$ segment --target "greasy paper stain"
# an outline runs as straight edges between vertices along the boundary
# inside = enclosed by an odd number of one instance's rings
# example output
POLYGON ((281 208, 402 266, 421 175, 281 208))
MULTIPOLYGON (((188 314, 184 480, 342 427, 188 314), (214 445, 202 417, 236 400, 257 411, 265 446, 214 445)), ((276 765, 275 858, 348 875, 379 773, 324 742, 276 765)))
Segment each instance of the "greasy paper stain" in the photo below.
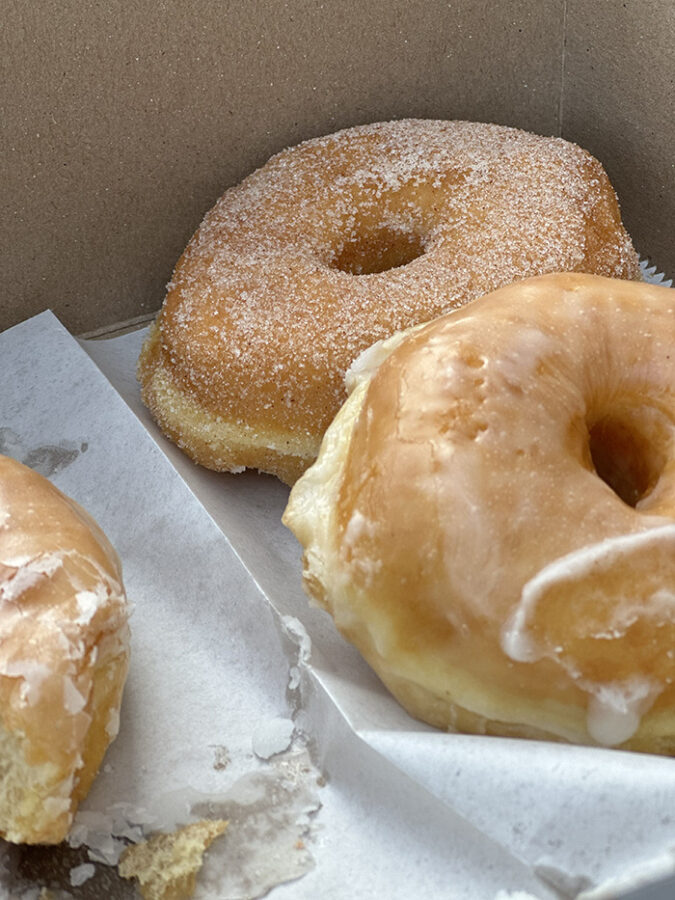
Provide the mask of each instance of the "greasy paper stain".
POLYGON ((136 880, 143 900, 186 900, 193 896, 199 871, 202 866, 205 853, 214 841, 224 834, 228 824, 225 820, 208 819, 186 825, 170 833, 158 833, 151 835, 149 839, 128 847, 120 859, 118 870, 123 877, 136 880))
POLYGON ((312 763, 308 751, 302 746, 276 756, 274 760, 236 779, 224 794, 205 795, 188 787, 165 795, 153 808, 158 820, 153 828, 165 831, 176 827, 176 811, 188 809, 191 820, 220 819, 230 822, 224 839, 211 847, 199 875, 194 900, 212 900, 217 897, 229 900, 254 900, 265 895, 275 886, 301 877, 315 866, 311 851, 315 815, 321 807, 318 788, 324 783, 321 774, 312 763))
POLYGON ((88 449, 88 443, 82 441, 79 445, 69 441, 62 441, 57 444, 46 444, 31 448, 26 448, 24 442, 20 436, 10 428, 0 428, 0 453, 10 457, 28 466, 47 478, 51 477, 72 464, 79 455, 88 449))
POLYGON ((191 812, 194 817, 229 819, 227 840, 220 844, 214 844, 200 874, 194 900, 225 896, 230 900, 252 900, 263 896, 276 885, 297 879, 314 867, 314 860, 310 850, 313 816, 321 806, 318 794, 320 774, 312 764, 305 749, 280 755, 270 766, 240 777, 226 794, 217 800, 200 801, 192 805, 191 812))

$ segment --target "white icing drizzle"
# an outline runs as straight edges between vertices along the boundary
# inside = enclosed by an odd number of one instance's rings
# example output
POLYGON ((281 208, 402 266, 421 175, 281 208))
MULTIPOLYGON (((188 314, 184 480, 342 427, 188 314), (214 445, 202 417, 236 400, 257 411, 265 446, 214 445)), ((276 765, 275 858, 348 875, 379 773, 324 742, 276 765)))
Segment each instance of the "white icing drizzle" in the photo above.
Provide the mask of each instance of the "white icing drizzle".
POLYGON ((425 323, 397 332, 389 338, 377 341, 359 353, 348 368, 344 377, 347 393, 351 394, 358 383, 363 379, 369 379, 384 361, 406 337, 423 327, 425 323))
POLYGON ((112 707, 109 712, 108 719, 105 728, 107 735, 112 739, 116 737, 119 731, 120 720, 119 711, 112 707))
MULTIPOLYGON (((546 648, 536 643, 528 633, 528 625, 537 604, 548 589, 562 582, 582 579, 590 574, 610 567, 625 554, 644 550, 660 543, 675 543, 675 522, 642 532, 611 537, 568 554, 550 563, 524 585, 518 605, 504 627, 501 637, 502 650, 513 660, 519 662, 534 662, 544 657, 557 660, 590 696, 587 709, 587 727, 589 735, 602 746, 616 746, 628 740, 638 729, 641 719, 664 687, 650 679, 637 677, 619 682, 595 684, 583 680, 575 670, 573 661, 563 657, 564 647, 546 648)), ((675 622, 675 593, 667 588, 659 588, 650 595, 644 603, 615 608, 611 611, 606 630, 594 636, 598 639, 620 638, 638 618, 649 618, 664 622, 675 622)))
POLYGON ((66 711, 72 715, 76 715, 83 710, 86 704, 86 698, 77 688, 72 680, 69 676, 63 676, 63 687, 64 707, 66 711))
POLYGON ((509 351, 502 357, 492 361, 493 367, 498 370, 507 381, 517 386, 523 385, 525 379, 534 375, 542 358, 555 353, 557 346, 556 340, 543 332, 539 327, 522 326, 522 331, 512 339, 509 351))
MULTIPOLYGON (((533 662, 548 654, 534 643, 527 633, 528 624, 536 605, 546 590, 560 582, 583 578, 592 571, 610 566, 624 554, 638 550, 642 550, 662 542, 672 542, 675 548, 675 522, 645 531, 608 538, 560 557, 545 567, 524 585, 518 605, 502 630, 501 643, 503 651, 512 659, 519 662, 533 662)), ((673 595, 670 591, 658 591, 649 599, 665 601, 663 613, 670 621, 675 615, 672 605, 673 595)))
POLYGON ((669 622, 675 622, 675 593, 665 588, 659 588, 647 597, 645 601, 631 605, 618 606, 611 610, 606 630, 595 634, 596 638, 614 639, 622 636, 638 619, 647 620, 656 620, 662 623, 669 622))
POLYGON ((106 572, 97 561, 69 549, 34 555, 6 556, 0 562, 4 579, 0 578, 0 627, 5 638, 0 643, 0 677, 21 679, 15 703, 22 708, 35 707, 41 700, 44 684, 51 679, 62 676, 63 708, 68 715, 79 715, 88 702, 71 678, 79 669, 81 661, 89 651, 91 666, 95 664, 98 654, 98 646, 92 646, 84 631, 99 611, 120 606, 119 615, 126 617, 123 592, 119 583, 106 572), (52 577, 61 571, 72 587, 74 603, 54 605, 35 603, 25 593, 52 577), (40 659, 15 658, 14 629, 29 616, 35 634, 41 636, 40 659), (78 565, 87 567, 99 576, 90 587, 85 588, 83 579, 78 573, 78 565), (68 567, 68 560, 73 560, 74 566, 68 567))
POLYGON ((592 738, 604 746, 615 746, 629 739, 638 729, 642 716, 649 708, 662 688, 648 679, 635 678, 625 682, 594 686, 587 710, 587 729, 592 738))
POLYGON ((75 596, 80 617, 74 621, 78 624, 85 625, 89 624, 98 610, 104 606, 107 600, 108 594, 104 585, 100 582, 95 586, 95 590, 81 591, 77 592, 75 596))
POLYGON ((368 519, 358 510, 354 510, 345 530, 344 537, 345 544, 352 546, 358 543, 362 537, 372 537, 375 530, 375 523, 368 519))
POLYGON ((9 677, 23 679, 20 690, 20 698, 23 705, 33 706, 39 701, 41 684, 52 674, 51 668, 35 660, 23 659, 6 662, 0 666, 0 674, 9 677))
POLYGON ((51 577, 63 564, 63 555, 56 553, 45 553, 37 557, 19 562, 15 561, 3 561, 3 564, 10 568, 16 568, 16 572, 0 584, 0 602, 16 603, 25 592, 36 585, 43 577, 51 577))
POLYGON ((71 808, 70 794, 72 790, 73 779, 72 776, 67 779, 59 786, 63 796, 54 796, 47 797, 42 801, 44 810, 48 814, 50 818, 56 818, 61 815, 69 813, 71 808))

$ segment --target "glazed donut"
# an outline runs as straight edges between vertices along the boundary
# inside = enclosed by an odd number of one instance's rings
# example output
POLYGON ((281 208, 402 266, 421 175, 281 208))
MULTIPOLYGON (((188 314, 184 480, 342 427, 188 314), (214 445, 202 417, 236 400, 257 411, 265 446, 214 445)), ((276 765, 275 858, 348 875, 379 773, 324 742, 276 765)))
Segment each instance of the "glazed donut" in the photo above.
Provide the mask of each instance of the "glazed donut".
POLYGON ((127 608, 119 561, 107 538, 86 512, 39 474, 8 457, 0 456, 0 837, 15 843, 55 843, 65 839, 77 805, 90 788, 109 742, 117 735, 121 697, 128 664, 127 608))
POLYGON ((567 269, 638 280, 638 259, 621 224, 617 200, 602 166, 584 150, 560 139, 545 138, 502 126, 452 121, 404 120, 353 128, 285 150, 222 197, 206 217, 178 263, 161 312, 142 351, 138 369, 144 400, 164 432, 199 463, 222 472, 254 467, 292 483, 315 457, 323 432, 345 398, 344 373, 361 350, 396 331, 433 318, 495 288, 532 275, 567 269))
POLYGON ((355 364, 350 374, 352 393, 326 434, 318 460, 293 487, 284 519, 304 547, 304 584, 311 597, 331 612, 340 631, 355 645, 410 714, 442 729, 561 740, 674 754, 675 742, 675 294, 670 289, 586 275, 555 274, 507 286, 433 322, 371 348, 355 364))

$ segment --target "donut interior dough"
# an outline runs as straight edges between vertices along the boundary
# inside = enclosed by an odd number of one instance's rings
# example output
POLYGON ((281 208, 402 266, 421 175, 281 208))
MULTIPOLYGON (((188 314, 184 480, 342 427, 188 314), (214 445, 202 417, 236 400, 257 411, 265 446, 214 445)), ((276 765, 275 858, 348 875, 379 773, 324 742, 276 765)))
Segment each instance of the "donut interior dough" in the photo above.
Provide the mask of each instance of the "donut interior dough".
POLYGON ((251 466, 292 483, 316 456, 323 432, 346 397, 343 376, 355 357, 369 345, 402 329, 429 320, 505 284, 537 274, 568 270, 639 280, 638 258, 622 225, 616 195, 600 163, 580 147, 558 138, 546 138, 503 126, 455 121, 403 120, 351 128, 281 152, 222 197, 205 218, 176 266, 162 310, 141 353, 138 371, 144 400, 164 432, 196 461, 212 469, 235 472, 251 466))

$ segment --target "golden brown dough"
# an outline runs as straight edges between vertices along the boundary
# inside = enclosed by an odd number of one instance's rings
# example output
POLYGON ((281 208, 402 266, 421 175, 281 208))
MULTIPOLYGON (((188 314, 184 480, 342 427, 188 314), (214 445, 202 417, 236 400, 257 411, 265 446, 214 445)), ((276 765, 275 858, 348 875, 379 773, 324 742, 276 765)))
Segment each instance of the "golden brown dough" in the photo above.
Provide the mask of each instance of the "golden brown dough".
POLYGON ((0 456, 0 836, 11 842, 57 843, 66 836, 78 802, 86 795, 109 743, 117 735, 121 697, 128 666, 127 608, 118 556, 91 516, 39 474, 7 457, 0 456))
POLYGON ((122 877, 138 880, 141 896, 146 900, 188 900, 195 892, 198 874, 201 869, 205 853, 213 842, 225 832, 229 822, 219 819, 205 819, 184 826, 171 833, 156 833, 147 840, 127 848, 120 859, 118 869, 122 877))
POLYGON ((318 460, 294 486, 284 520, 304 546, 304 584, 311 597, 331 612, 339 629, 362 653, 409 713, 438 727, 474 732, 548 738, 674 754, 675 746, 675 295, 670 289, 584 275, 563 274, 536 278, 498 290, 447 316, 369 349, 349 373, 353 391, 325 436, 318 460))
POLYGON ((162 310, 138 362, 143 398, 164 431, 196 461, 222 472, 254 467, 292 483, 315 457, 323 432, 344 399, 344 372, 362 349, 396 331, 430 319, 498 287, 532 275, 568 269, 636 280, 639 276, 637 256, 621 224, 616 196, 601 165, 577 145, 496 125, 451 121, 405 120, 358 127, 306 142, 277 155, 240 185, 227 191, 206 217, 176 267, 162 310))

